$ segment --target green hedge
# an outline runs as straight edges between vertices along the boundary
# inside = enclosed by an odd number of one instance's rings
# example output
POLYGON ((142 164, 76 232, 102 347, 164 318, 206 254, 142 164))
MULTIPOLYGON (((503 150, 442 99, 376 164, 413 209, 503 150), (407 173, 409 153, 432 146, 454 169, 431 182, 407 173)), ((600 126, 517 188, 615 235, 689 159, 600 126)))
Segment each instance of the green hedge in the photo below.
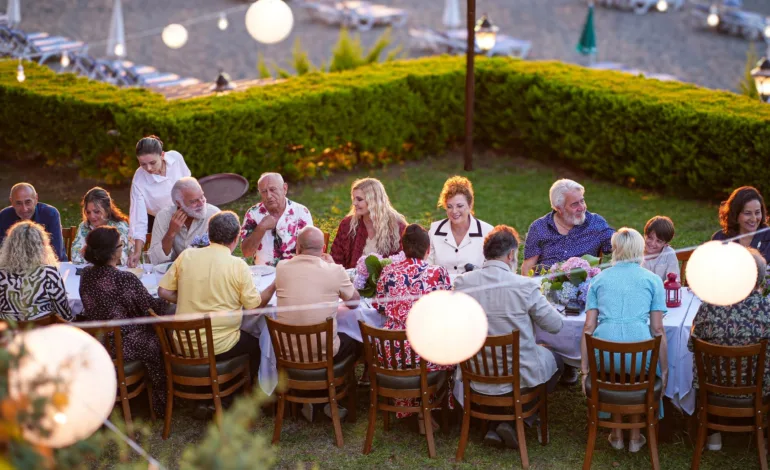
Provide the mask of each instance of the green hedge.
MULTIPOLYGON (((0 151, 4 155, 38 153, 54 164, 76 164, 83 173, 114 181, 129 179, 137 165, 132 151, 137 139, 150 132, 161 136, 167 148, 181 151, 195 175, 235 171, 254 181, 263 170, 278 170, 295 179, 363 163, 367 165, 438 154, 459 142, 463 135, 464 63, 463 58, 439 57, 379 64, 343 73, 305 75, 277 84, 221 96, 171 102, 148 90, 120 89, 26 63, 27 80, 20 84, 15 79, 16 61, 0 61, 0 151)), ((618 182, 709 198, 719 196, 741 184, 752 184, 770 192, 770 107, 735 94, 551 62, 534 62, 505 59, 481 59, 477 62, 476 143, 569 162, 593 175, 618 182)))

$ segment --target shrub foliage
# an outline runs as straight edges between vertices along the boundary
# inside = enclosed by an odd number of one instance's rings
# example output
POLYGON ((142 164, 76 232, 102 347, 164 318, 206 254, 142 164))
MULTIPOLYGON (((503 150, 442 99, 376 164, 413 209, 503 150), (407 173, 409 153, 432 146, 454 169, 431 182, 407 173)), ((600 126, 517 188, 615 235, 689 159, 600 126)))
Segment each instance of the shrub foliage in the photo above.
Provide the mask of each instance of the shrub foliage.
MULTIPOLYGON (((280 171, 292 179, 312 177, 359 164, 382 164, 440 153, 459 142, 463 136, 464 64, 463 58, 438 57, 376 64, 338 73, 310 73, 275 84, 215 97, 170 101, 148 90, 122 89, 27 64, 27 81, 16 82, 14 61, 0 61, 0 153, 12 156, 36 152, 52 164, 77 165, 83 173, 116 182, 129 179, 137 165, 132 150, 141 135, 159 134, 168 148, 181 151, 195 175, 235 171, 254 181, 263 170, 280 171)), ((770 192, 770 106, 732 93, 699 88, 688 84, 655 81, 609 71, 597 71, 560 63, 481 58, 477 61, 475 139, 479 145, 524 152, 536 158, 558 158, 599 177, 617 182, 708 198, 718 197, 741 184, 752 184, 770 192)))

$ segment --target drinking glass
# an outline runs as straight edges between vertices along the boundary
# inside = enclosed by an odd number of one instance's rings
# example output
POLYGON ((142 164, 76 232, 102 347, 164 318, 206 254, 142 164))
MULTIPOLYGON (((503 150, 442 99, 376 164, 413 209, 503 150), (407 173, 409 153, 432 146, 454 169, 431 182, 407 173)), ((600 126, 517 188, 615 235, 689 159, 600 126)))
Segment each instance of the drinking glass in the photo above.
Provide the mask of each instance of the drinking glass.
POLYGON ((153 265, 151 262, 149 252, 145 251, 144 250, 141 254, 141 260, 144 273, 144 274, 149 275, 153 273, 153 265))

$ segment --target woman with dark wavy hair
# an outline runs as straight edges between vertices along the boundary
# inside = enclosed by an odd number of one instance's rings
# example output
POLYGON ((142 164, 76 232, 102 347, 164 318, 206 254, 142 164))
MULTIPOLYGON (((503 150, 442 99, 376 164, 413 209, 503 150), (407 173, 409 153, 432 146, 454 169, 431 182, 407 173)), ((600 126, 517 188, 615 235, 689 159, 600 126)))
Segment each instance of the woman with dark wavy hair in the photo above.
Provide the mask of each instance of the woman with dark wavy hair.
POLYGON ((749 186, 743 186, 734 190, 728 199, 721 204, 719 210, 719 218, 721 229, 712 235, 712 240, 724 240, 735 237, 741 236, 734 241, 748 247, 757 249, 766 260, 770 260, 770 230, 759 233, 753 233, 768 227, 766 207, 762 195, 756 188, 749 186))
MULTIPOLYGON (((115 227, 103 226, 94 229, 86 236, 85 260, 92 264, 84 269, 81 276, 80 294, 84 310, 77 317, 76 321, 98 321, 121 320, 148 316, 150 308, 160 315, 165 313, 167 305, 163 300, 152 297, 137 276, 130 272, 119 270, 117 266, 123 252, 123 238, 115 227)), ((165 415, 166 393, 166 377, 160 345, 152 326, 147 324, 121 326, 123 338, 123 350, 125 361, 141 361, 146 368, 152 383, 152 396, 153 408, 159 416, 165 415)))
POLYGON ((103 226, 115 227, 120 233, 123 244, 120 261, 121 266, 127 264, 130 248, 128 219, 125 215, 116 205, 109 192, 100 187, 94 187, 85 194, 81 203, 82 213, 82 221, 78 227, 72 246, 72 263, 81 264, 85 262, 84 255, 87 235, 95 228, 103 226))

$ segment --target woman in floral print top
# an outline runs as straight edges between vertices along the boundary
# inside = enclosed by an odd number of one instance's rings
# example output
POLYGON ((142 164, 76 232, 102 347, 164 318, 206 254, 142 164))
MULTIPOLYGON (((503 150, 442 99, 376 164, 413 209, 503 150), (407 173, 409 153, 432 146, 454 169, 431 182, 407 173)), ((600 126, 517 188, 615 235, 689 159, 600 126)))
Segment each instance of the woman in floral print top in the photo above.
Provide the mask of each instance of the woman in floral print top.
POLYGON ((115 204, 108 192, 100 187, 94 187, 85 194, 81 203, 83 219, 77 230, 71 251, 71 259, 74 264, 85 264, 84 254, 87 236, 93 229, 103 226, 108 226, 116 228, 120 234, 123 245, 119 264, 126 266, 128 260, 130 247, 128 219, 115 204))
MULTIPOLYGON (((451 285, 447 270, 441 266, 429 265, 425 260, 429 254, 430 240, 428 232, 419 225, 413 224, 406 227, 402 237, 402 242, 406 259, 402 261, 393 263, 384 267, 377 284, 377 300, 384 309, 386 317, 384 329, 401 330, 406 329, 406 319, 416 299, 410 297, 420 296, 438 290, 451 290, 451 285), (379 300, 387 297, 404 299, 387 301, 379 300)), ((397 364, 402 367, 400 350, 392 351, 388 342, 385 346, 385 357, 380 356, 379 360, 383 362, 394 354, 397 364)), ((418 401, 414 399, 395 399, 396 406, 419 406, 418 401)), ((429 371, 446 370, 452 369, 456 366, 442 366, 427 362, 426 367, 429 371)), ((409 341, 404 341, 406 363, 411 364, 412 351, 409 341)), ((402 418, 410 413, 397 413, 397 417, 402 418)), ((421 361, 420 356, 415 353, 416 360, 421 361)))
POLYGON ((290 200, 286 196, 288 186, 278 173, 267 173, 261 176, 258 185, 262 201, 251 207, 246 213, 241 231, 242 251, 245 257, 254 257, 254 263, 275 266, 280 260, 292 258, 296 252, 297 233, 304 227, 313 225, 313 221, 309 211, 306 207, 290 200))
MULTIPOLYGON (((693 322, 691 337, 688 346, 691 351, 693 350, 692 338, 697 338, 710 343, 727 346, 740 346, 759 343, 763 339, 770 339, 770 300, 762 295, 762 286, 765 277, 767 264, 760 252, 752 248, 748 248, 757 263, 758 273, 758 280, 756 288, 745 300, 729 306, 717 306, 705 303, 701 304, 693 322)), ((770 396, 770 367, 766 366, 763 382, 763 395, 770 396)), ((698 385, 697 367, 694 361, 693 366, 693 385, 695 389, 698 385)), ((765 362, 770 365, 770 348, 765 362)), ((734 370, 736 362, 731 362, 734 370)), ((733 370, 732 374, 733 378, 737 371, 733 370)), ((745 369, 742 376, 745 378, 745 369)))

